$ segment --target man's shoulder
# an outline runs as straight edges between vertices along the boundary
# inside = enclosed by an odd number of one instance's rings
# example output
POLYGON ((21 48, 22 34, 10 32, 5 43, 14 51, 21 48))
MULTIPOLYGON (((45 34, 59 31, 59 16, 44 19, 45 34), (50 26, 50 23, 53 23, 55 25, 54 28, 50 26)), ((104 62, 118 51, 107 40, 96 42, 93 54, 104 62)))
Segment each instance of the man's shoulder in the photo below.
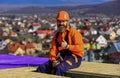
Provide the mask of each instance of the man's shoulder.
POLYGON ((69 31, 72 32, 76 32, 78 30, 76 28, 70 27, 69 31))

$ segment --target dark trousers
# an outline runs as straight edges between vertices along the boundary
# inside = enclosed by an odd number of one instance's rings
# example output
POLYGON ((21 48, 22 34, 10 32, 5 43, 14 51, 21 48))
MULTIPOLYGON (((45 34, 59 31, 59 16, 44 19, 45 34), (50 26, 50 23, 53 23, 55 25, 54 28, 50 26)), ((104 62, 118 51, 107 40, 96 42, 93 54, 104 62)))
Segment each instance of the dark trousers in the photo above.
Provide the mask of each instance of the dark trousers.
POLYGON ((37 67, 37 72, 46 73, 51 74, 49 73, 53 72, 53 74, 57 75, 64 76, 66 71, 69 69, 79 67, 81 63, 82 59, 81 57, 76 55, 76 56, 78 60, 78 62, 76 62, 74 57, 72 55, 66 56, 63 61, 62 60, 60 64, 53 68, 51 61, 47 61, 46 63, 39 65, 38 69, 37 67), (73 64, 71 65, 69 64, 65 61, 68 60, 73 64))

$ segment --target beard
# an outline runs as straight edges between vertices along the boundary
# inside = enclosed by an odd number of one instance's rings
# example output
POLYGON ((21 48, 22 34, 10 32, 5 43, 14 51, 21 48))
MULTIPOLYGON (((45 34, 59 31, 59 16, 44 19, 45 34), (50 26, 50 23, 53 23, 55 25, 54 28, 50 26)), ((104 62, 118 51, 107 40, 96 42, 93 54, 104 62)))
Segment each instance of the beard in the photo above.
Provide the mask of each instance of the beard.
POLYGON ((67 26, 62 25, 58 25, 58 32, 64 32, 64 30, 65 30, 67 26))

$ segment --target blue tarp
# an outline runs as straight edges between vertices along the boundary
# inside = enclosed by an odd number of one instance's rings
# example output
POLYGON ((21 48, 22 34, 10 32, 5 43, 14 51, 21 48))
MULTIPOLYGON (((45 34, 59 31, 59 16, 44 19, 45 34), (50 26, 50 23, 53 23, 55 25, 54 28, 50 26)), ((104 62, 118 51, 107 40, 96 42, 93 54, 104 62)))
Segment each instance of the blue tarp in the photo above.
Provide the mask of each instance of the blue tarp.
POLYGON ((30 66, 37 66, 46 62, 47 60, 48 62, 48 58, 33 56, 18 56, 6 54, 0 54, 0 69, 9 68, 23 67, 30 66))
POLYGON ((108 53, 110 54, 118 52, 120 52, 120 42, 114 42, 110 47, 109 49, 108 47, 108 53))
POLYGON ((117 52, 120 52, 120 42, 116 42, 118 43, 114 43, 115 49, 116 47, 117 52))

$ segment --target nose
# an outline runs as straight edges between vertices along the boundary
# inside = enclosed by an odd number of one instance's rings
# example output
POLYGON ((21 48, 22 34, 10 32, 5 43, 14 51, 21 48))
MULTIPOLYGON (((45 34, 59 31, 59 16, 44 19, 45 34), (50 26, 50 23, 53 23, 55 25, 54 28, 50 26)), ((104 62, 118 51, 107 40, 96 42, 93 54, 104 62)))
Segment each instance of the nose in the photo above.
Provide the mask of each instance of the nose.
POLYGON ((61 24, 64 24, 64 21, 60 21, 57 23, 61 24))

